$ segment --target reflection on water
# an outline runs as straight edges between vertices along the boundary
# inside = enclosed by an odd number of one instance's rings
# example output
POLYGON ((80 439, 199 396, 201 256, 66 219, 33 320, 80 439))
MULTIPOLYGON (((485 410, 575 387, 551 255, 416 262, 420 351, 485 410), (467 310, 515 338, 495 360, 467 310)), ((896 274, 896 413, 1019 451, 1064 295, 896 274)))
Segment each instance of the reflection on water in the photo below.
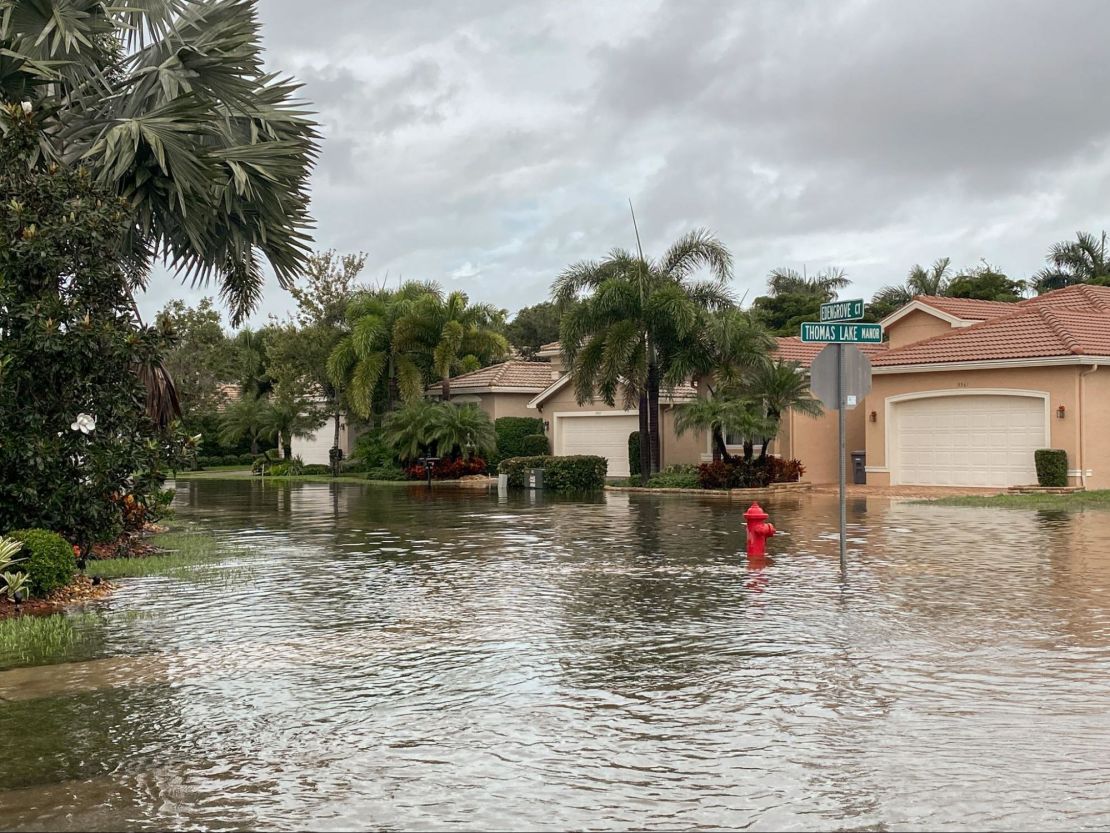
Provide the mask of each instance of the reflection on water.
POLYGON ((249 549, 226 565, 238 577, 223 584, 150 578, 127 582, 98 614, 72 663, 0 671, 0 827, 17 829, 310 828, 860 828, 1106 828, 1110 815, 1110 514, 975 510, 858 500, 849 504, 850 574, 843 582, 838 570, 835 499, 793 495, 766 506, 779 530, 768 559, 750 565, 743 556, 742 506, 716 500, 613 494, 576 502, 538 495, 308 484, 273 488, 250 482, 195 481, 179 485, 178 513, 249 549))

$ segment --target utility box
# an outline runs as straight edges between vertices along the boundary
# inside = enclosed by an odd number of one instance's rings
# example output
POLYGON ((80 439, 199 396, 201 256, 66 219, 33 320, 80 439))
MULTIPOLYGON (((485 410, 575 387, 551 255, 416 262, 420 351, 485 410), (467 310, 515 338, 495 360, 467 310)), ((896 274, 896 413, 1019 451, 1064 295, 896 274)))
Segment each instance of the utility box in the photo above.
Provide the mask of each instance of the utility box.
POLYGON ((865 451, 854 451, 851 453, 852 473, 852 480, 853 484, 866 484, 866 456, 865 451))
POLYGON ((540 468, 534 468, 528 470, 526 485, 527 488, 537 490, 543 490, 544 469, 540 468))

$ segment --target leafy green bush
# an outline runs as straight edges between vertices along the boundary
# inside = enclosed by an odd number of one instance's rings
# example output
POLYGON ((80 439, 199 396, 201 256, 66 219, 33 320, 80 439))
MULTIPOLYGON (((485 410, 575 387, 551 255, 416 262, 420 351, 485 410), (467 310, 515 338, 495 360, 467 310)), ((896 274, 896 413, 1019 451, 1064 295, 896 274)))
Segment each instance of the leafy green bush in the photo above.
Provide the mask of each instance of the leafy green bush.
POLYGON ((543 434, 535 434, 524 437, 521 444, 523 453, 519 456, 545 456, 550 454, 550 445, 547 436, 543 434))
POLYGON ((561 492, 587 491, 603 488, 607 470, 607 460, 603 457, 590 455, 554 456, 517 457, 504 460, 499 464, 499 472, 509 475, 509 486, 521 487, 525 485, 529 468, 544 468, 544 489, 561 492))
POLYGON ((640 446, 640 432, 637 430, 630 434, 628 440, 628 447, 630 475, 635 478, 639 477, 641 473, 640 446))
POLYGON ((408 476, 404 470, 398 466, 379 466, 363 470, 366 478, 370 480, 395 481, 400 481, 407 480, 408 476))
POLYGON ((9 536, 23 543, 26 560, 18 568, 28 575, 32 594, 38 596, 44 596, 70 582, 76 573, 76 562, 73 549, 67 541, 56 533, 40 529, 31 529, 12 532, 9 536))
POLYGON ((326 464, 306 464, 302 466, 301 473, 307 475, 327 475, 331 474, 331 467, 326 464))
POLYGON ((1037 476, 1039 485, 1045 487, 1066 487, 1068 483, 1068 468, 1066 451, 1059 449, 1039 449, 1034 452, 1037 476))
MULTIPOLYGON (((491 465, 495 466, 502 460, 513 457, 535 455, 535 451, 529 452, 524 445, 527 437, 543 434, 543 419, 527 417, 500 417, 493 422, 497 440, 497 453, 488 458, 491 465)), ((545 448, 542 454, 547 454, 549 450, 545 448)))
MULTIPOLYGON (((691 465, 686 466, 676 465, 667 468, 663 471, 651 477, 648 484, 648 488, 673 488, 694 489, 699 488, 699 480, 698 467, 691 465)), ((639 479, 635 478, 631 485, 639 485, 639 479)))
POLYGON ((362 471, 372 468, 381 467, 390 467, 396 464, 396 457, 392 449, 384 439, 382 429, 374 428, 358 437, 351 455, 350 465, 345 465, 343 469, 362 471))

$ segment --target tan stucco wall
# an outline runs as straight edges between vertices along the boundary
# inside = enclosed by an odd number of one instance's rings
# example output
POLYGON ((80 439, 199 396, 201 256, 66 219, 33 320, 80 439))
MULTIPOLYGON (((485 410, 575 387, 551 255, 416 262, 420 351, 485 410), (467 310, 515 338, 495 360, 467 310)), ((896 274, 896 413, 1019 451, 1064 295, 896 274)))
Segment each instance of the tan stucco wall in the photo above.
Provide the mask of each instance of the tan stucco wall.
POLYGON ((920 310, 915 310, 887 327, 888 340, 891 349, 950 332, 952 328, 950 324, 932 315, 920 310))
MULTIPOLYGON (((700 432, 678 437, 674 431, 674 408, 664 403, 661 407, 662 417, 661 449, 663 466, 700 463, 708 447, 705 434, 700 432)), ((580 404, 576 402, 572 384, 567 384, 544 402, 540 410, 533 409, 530 415, 542 417, 554 426, 556 421, 551 418, 553 414, 566 412, 603 411, 621 412, 625 410, 624 401, 618 396, 614 407, 608 406, 604 401, 597 399, 580 404)), ((548 432, 553 448, 557 447, 551 434, 552 430, 550 426, 548 432)), ((633 401, 628 408, 635 411, 637 405, 633 401)))
MULTIPOLYGON (((1107 427, 1110 410, 1110 367, 1101 366, 1093 374, 1090 367, 1081 368, 1082 379, 1077 378, 1077 387, 1082 384, 1083 411, 1082 434, 1082 467, 1089 472, 1085 485, 1092 490, 1110 488, 1110 432, 1107 427)), ((1080 462, 1078 458, 1073 464, 1069 459, 1069 465, 1079 469, 1080 462)), ((1069 422, 1070 418, 1066 417, 1064 421, 1069 422)))
MULTIPOLYGON (((838 455, 838 417, 836 411, 827 410, 821 417, 812 417, 792 411, 788 412, 782 423, 779 436, 771 447, 771 452, 786 458, 798 459, 805 466, 804 481, 815 483, 835 483, 838 479, 837 465, 838 455)), ((851 483, 851 470, 850 453, 865 449, 865 432, 866 402, 859 407, 845 412, 846 455, 846 475, 851 483)))
POLYGON ((459 404, 468 403, 475 404, 493 420, 503 417, 537 417, 536 410, 528 407, 528 403, 537 393, 508 393, 504 392, 490 393, 472 393, 464 390, 452 391, 451 401, 459 404))
MULTIPOLYGON (((865 421, 867 461, 869 467, 887 467, 886 452, 886 400, 890 397, 907 393, 949 390, 970 393, 977 389, 1006 389, 1049 393, 1049 410, 1050 446, 1067 451, 1069 469, 1077 468, 1079 443, 1078 396, 1078 366, 978 370, 962 370, 942 372, 886 374, 874 376, 872 391, 864 403, 864 411, 876 413, 876 422, 865 421), (1059 405, 1065 405, 1066 415, 1062 420, 1055 417, 1059 405)), ((1088 487, 1095 488, 1110 486, 1110 480, 1104 479, 1110 472, 1110 447, 1101 447, 1102 438, 1093 439, 1098 432, 1096 414, 1110 407, 1110 388, 1096 389, 1097 382, 1088 378, 1087 438, 1087 468, 1104 473, 1088 480, 1088 487), (1096 453, 1103 453, 1101 465, 1095 462, 1096 453)), ((890 472, 868 472, 868 484, 889 485, 890 472)))

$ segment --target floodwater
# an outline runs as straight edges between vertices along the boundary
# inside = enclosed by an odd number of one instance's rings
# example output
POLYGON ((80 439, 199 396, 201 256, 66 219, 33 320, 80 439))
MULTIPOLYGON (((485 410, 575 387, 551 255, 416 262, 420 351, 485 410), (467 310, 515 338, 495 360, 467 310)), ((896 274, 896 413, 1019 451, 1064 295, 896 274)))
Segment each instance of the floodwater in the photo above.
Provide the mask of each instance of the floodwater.
POLYGON ((768 563, 750 566, 743 555, 742 506, 714 500, 612 493, 585 501, 410 487, 197 481, 178 484, 177 513, 242 549, 190 577, 133 579, 79 621, 81 635, 44 666, 0 665, 0 829, 526 829, 729 828, 782 829, 1110 829, 1110 513, 951 509, 884 500, 852 500, 850 572, 843 582, 837 563, 835 498, 791 496, 766 504, 779 530, 768 563))

